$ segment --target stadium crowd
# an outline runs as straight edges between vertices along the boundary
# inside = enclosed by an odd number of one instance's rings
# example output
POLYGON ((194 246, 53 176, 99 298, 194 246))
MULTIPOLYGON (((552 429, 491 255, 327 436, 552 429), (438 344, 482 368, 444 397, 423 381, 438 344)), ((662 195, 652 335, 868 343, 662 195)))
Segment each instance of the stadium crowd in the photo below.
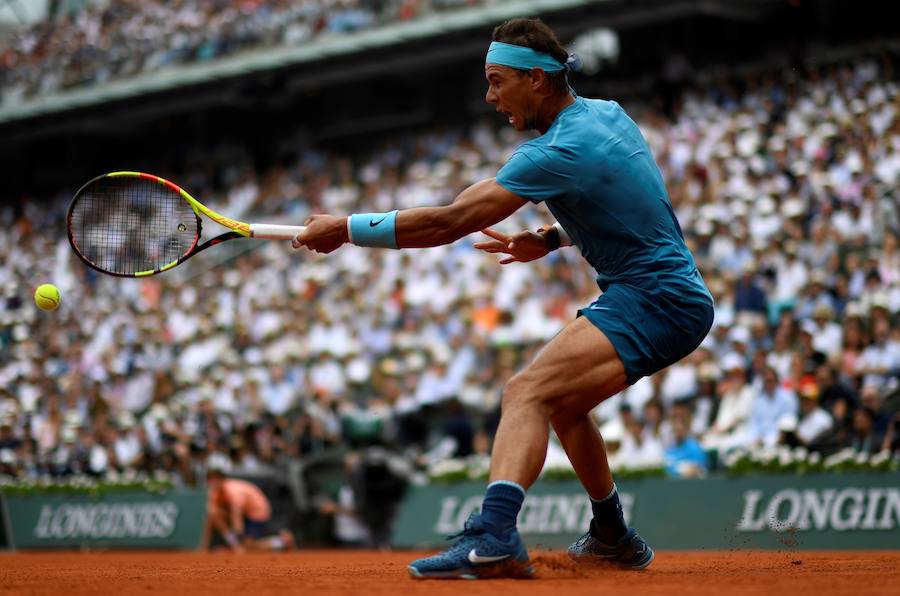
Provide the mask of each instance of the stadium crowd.
POLYGON ((124 78, 174 65, 209 61, 249 49, 301 45, 314 39, 345 34, 394 22, 407 21, 437 11, 452 10, 485 3, 481 0, 246 0, 238 2, 230 0, 124 0, 87 2, 78 10, 39 22, 14 37, 6 47, 0 46, 0 104, 11 103, 34 96, 124 78))
MULTIPOLYGON (((240 473, 264 470, 340 447, 390 446, 422 469, 447 459, 488 454, 503 384, 598 291, 576 248, 560 249, 539 262, 503 266, 471 246, 477 235, 449 246, 415 251, 379 251, 347 246, 328 256, 292 251, 286 243, 248 243, 229 252, 224 245, 165 275, 134 282, 100 276, 76 261, 61 233, 66 196, 2 205, 0 233, 0 284, 4 289, 0 344, 0 474, 23 477, 82 474, 104 477, 129 471, 164 472, 177 482, 194 483, 210 466, 240 473), (29 299, 34 286, 51 279, 63 289, 62 305, 57 312, 39 312, 29 299)), ((595 412, 617 467, 666 467, 672 475, 698 475, 735 449, 766 450, 782 445, 828 455, 844 448, 863 455, 900 451, 900 419, 897 402, 900 361, 900 272, 898 186, 900 179, 900 109, 895 56, 888 53, 804 71, 764 72, 690 87, 671 120, 648 106, 631 106, 665 175, 672 202, 717 305, 712 333, 692 355, 601 404, 595 412)), ((358 160, 304 148, 301 158, 256 172, 249 157, 226 151, 218 168, 165 173, 227 214, 244 219, 250 213, 300 222, 311 212, 377 211, 447 202, 466 184, 493 175, 523 136, 481 121, 469 129, 450 129, 395 137, 358 160)), ((544 207, 528 207, 499 226, 504 230, 533 229, 552 220, 544 207)), ((553 444, 548 461, 565 457, 553 444)))

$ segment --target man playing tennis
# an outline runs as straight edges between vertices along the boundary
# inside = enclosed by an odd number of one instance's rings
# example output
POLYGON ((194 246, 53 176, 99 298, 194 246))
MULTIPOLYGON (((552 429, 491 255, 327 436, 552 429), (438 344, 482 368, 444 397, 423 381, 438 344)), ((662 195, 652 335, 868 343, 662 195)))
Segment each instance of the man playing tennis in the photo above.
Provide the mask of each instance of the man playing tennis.
POLYGON ((410 563, 412 577, 490 577, 531 574, 527 551, 516 529, 516 520, 527 489, 541 473, 552 424, 590 498, 594 516, 587 533, 568 549, 574 559, 586 562, 605 560, 636 570, 651 564, 653 551, 634 529, 627 528, 600 434, 588 415, 596 405, 638 380, 676 362, 693 351, 707 334, 713 319, 713 302, 685 242, 667 195, 663 179, 637 126, 615 102, 582 98, 573 94, 567 79, 568 55, 547 25, 536 19, 514 19, 496 27, 486 60, 487 100, 518 130, 536 129, 542 135, 520 146, 495 177, 469 186, 450 205, 344 217, 312 215, 292 244, 328 254, 347 241, 362 246, 398 248, 428 247, 450 243, 501 221, 527 203, 544 201, 559 222, 535 232, 523 232, 511 237, 486 229, 492 239, 475 247, 508 255, 501 262, 530 262, 563 245, 575 244, 597 272, 602 295, 552 339, 526 368, 507 382, 502 399, 502 416, 493 447, 490 479, 481 513, 470 516, 455 545, 440 554, 410 563))

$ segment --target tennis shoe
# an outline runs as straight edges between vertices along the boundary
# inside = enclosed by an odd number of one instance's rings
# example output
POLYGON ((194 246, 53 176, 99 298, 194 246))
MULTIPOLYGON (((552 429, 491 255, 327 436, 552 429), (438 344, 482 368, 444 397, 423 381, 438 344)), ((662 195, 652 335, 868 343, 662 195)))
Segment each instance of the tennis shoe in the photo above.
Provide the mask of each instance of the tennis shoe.
POLYGON ((615 545, 609 545, 602 542, 589 531, 567 549, 570 558, 579 563, 591 564, 596 563, 611 562, 628 569, 639 570, 646 568, 654 560, 654 552, 643 538, 638 534, 634 528, 630 528, 626 534, 620 538, 615 545))
POLYGON ((469 579, 492 578, 529 578, 533 573, 526 548, 515 528, 511 529, 501 538, 496 537, 487 531, 480 515, 473 512, 466 522, 463 530, 456 534, 448 536, 448 539, 458 538, 457 542, 447 550, 436 555, 414 561, 408 567, 411 577, 419 579, 428 578, 440 578, 447 579, 456 578, 469 579))

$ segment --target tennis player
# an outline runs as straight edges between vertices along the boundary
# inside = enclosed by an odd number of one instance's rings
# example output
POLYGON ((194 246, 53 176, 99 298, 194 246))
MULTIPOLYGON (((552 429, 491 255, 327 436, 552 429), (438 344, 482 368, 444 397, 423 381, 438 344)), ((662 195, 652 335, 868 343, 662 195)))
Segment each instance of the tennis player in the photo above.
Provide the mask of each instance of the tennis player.
POLYGON ((271 516, 271 507, 269 501, 260 489, 248 481, 226 477, 220 469, 210 469, 207 475, 208 509, 206 526, 203 539, 204 547, 208 549, 213 530, 217 531, 234 552, 257 551, 279 551, 290 550, 294 545, 293 535, 288 530, 281 530, 275 535, 267 536, 266 532, 271 516))
POLYGON ((496 27, 486 58, 487 100, 519 131, 534 129, 541 135, 519 147, 495 176, 468 187, 450 205, 339 217, 313 214, 292 244, 328 254, 346 242, 369 247, 410 248, 447 244, 499 222, 529 202, 545 202, 558 221, 535 232, 524 232, 508 237, 488 229, 491 240, 475 245, 485 251, 506 254, 501 263, 533 261, 564 245, 574 244, 597 272, 601 295, 544 347, 531 364, 507 383, 502 400, 502 416, 494 442, 489 484, 480 514, 472 514, 452 547, 437 555, 410 563, 412 577, 490 577, 531 574, 527 551, 515 527, 525 493, 541 472, 552 424, 591 501, 594 517, 586 534, 569 548, 569 555, 580 562, 611 561, 631 569, 643 569, 653 561, 653 551, 634 529, 627 528, 600 434, 588 414, 597 404, 644 377, 666 367, 691 353, 707 334, 713 320, 713 302, 682 236, 659 170, 637 126, 616 102, 577 97, 568 85, 567 72, 572 60, 549 27, 537 19, 513 19, 496 27))

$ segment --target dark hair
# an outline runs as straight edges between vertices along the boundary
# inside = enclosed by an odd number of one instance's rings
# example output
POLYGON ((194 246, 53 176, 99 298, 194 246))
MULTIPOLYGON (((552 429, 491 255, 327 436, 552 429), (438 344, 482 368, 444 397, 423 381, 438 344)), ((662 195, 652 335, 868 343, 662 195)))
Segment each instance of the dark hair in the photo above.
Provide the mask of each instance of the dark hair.
MULTIPOLYGON (((492 39, 496 41, 530 48, 536 51, 548 54, 563 65, 567 62, 569 54, 559 41, 551 28, 538 18, 513 18, 494 28, 492 39)), ((566 67, 558 72, 547 73, 548 79, 555 90, 562 93, 569 93, 569 86, 566 67)))

